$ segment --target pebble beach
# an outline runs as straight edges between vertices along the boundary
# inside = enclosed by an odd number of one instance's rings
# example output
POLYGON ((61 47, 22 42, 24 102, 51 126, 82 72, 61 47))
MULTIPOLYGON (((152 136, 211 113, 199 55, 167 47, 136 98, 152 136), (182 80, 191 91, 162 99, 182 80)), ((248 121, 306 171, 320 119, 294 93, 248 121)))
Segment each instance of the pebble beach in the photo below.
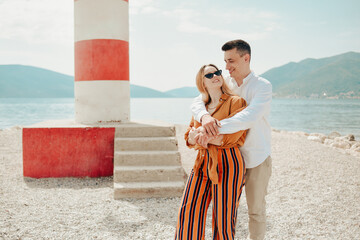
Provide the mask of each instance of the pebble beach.
MULTIPOLYGON (((175 230, 177 213, 180 201, 179 197, 169 198, 129 199, 113 200, 113 177, 99 178, 59 178, 37 179, 23 177, 22 161, 21 126, 8 129, 0 130, 0 239, 152 239, 173 239, 175 230)), ((345 137, 331 138, 321 135, 272 130, 272 151, 273 167, 267 195, 267 239, 360 239, 360 153, 357 147, 359 143, 345 137)), ((177 134, 182 164, 188 174, 191 169, 197 152, 186 147, 183 138, 186 126, 176 125, 177 134)), ((236 239, 246 239, 248 233, 246 199, 243 192, 238 214, 236 239)), ((205 239, 211 239, 211 204, 208 213, 205 239)))

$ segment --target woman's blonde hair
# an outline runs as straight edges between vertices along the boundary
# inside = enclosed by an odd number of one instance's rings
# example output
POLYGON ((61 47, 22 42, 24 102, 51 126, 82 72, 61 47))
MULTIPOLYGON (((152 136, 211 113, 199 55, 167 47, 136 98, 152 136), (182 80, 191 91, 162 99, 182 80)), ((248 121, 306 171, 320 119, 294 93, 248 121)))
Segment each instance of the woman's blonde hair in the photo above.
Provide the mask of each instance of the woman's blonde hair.
MULTIPOLYGON (((208 105, 211 101, 210 95, 205 87, 204 82, 204 77, 205 79, 204 72, 206 67, 213 67, 217 70, 219 70, 219 69, 216 65, 212 64, 207 64, 209 65, 203 65, 198 72, 196 78, 196 84, 199 91, 202 94, 204 103, 208 105)), ((231 96, 234 95, 228 86, 225 82, 223 77, 221 74, 220 78, 221 77, 223 81, 223 85, 221 87, 222 92, 226 94, 231 96)))

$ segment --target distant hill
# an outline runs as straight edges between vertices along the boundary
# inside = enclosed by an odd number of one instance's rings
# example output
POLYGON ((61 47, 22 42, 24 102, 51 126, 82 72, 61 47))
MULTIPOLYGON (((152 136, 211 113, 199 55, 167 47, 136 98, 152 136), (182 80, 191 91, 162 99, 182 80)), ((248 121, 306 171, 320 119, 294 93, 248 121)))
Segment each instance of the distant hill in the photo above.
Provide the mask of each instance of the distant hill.
MULTIPOLYGON (((352 52, 325 58, 317 59, 306 59, 297 63, 291 62, 282 66, 271 69, 261 75, 267 79, 272 83, 274 96, 287 97, 360 97, 360 53, 352 52)), ((74 77, 41 68, 21 65, 0 65, 0 98, 27 98, 38 97, 43 98, 74 97, 74 77)), ((174 89, 164 92, 159 91, 149 88, 131 84, 130 87, 130 94, 132 98, 191 98, 197 96, 199 93, 196 87, 185 87, 174 89)))
POLYGON ((195 87, 181 87, 183 88, 179 88, 167 91, 165 93, 177 98, 191 98, 195 97, 199 95, 199 92, 197 88, 195 87))
MULTIPOLYGON (((0 65, 0 98, 65 98, 69 97, 70 98, 74 97, 74 77, 45 69, 31 66, 17 65, 0 65)), ((130 84, 130 93, 131 97, 136 98, 138 97, 145 98, 151 97, 156 98, 170 98, 174 96, 149 88, 130 84)))
POLYGON ((30 66, 18 65, 0 65, 0 97, 5 98, 28 98, 37 97, 50 98, 65 97, 74 97, 74 78, 71 76, 40 68, 30 66))
POLYGON ((130 87, 130 94, 131 98, 172 98, 173 96, 169 94, 165 93, 149 88, 131 84, 130 87))
POLYGON ((306 59, 297 63, 292 62, 282 66, 269 70, 261 75, 272 83, 274 92, 276 96, 302 96, 306 97, 335 96, 360 96, 360 53, 353 52, 349 52, 343 54, 325 58, 317 59, 306 59))

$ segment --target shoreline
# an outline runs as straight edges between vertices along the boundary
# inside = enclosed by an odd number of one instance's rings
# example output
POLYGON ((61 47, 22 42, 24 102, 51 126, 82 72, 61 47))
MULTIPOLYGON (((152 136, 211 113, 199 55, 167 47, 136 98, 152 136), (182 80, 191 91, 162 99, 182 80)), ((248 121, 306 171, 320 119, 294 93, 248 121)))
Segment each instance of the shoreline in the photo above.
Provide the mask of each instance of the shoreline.
MULTIPOLYGON (((21 127, 15 127, 11 130, 0 131, 0 206, 0 238, 11 239, 29 238, 60 239, 173 239, 180 198, 138 199, 113 200, 113 178, 51 178, 43 179, 23 178, 22 171, 21 127)), ((272 134, 272 146, 273 172, 270 180, 267 198, 267 239, 358 239, 360 235, 359 221, 360 175, 358 171, 360 167, 359 158, 340 152, 338 148, 329 147, 322 143, 309 140, 303 133, 279 131, 274 130, 272 134)), ((187 148, 183 136, 187 125, 175 125, 182 164, 187 174, 191 169, 197 152, 187 148)), ((241 197, 236 228, 236 239, 246 239, 248 226, 245 191, 241 197)), ((211 205, 207 215, 205 239, 211 238, 211 205)))
MULTIPOLYGON (((352 134, 341 135, 341 134, 333 130, 330 134, 318 133, 309 133, 301 131, 294 131, 284 130, 272 128, 272 132, 284 133, 289 134, 293 134, 307 137, 308 140, 321 143, 328 147, 334 148, 338 150, 338 151, 342 153, 351 155, 360 158, 360 136, 352 134)), ((9 128, 1 129, 0 127, 0 132, 2 131, 21 130, 24 126, 17 125, 9 128)), ((181 129, 181 126, 187 126, 183 124, 171 124, 181 129)))
POLYGON ((331 133, 327 135, 322 133, 308 133, 300 131, 289 131, 274 129, 271 131, 276 132, 290 134, 294 134, 299 136, 303 136, 307 137, 308 140, 321 143, 328 147, 336 149, 340 152, 342 153, 351 155, 360 158, 360 141, 356 139, 356 136, 352 134, 342 135, 340 133, 336 132, 331 132, 331 133))

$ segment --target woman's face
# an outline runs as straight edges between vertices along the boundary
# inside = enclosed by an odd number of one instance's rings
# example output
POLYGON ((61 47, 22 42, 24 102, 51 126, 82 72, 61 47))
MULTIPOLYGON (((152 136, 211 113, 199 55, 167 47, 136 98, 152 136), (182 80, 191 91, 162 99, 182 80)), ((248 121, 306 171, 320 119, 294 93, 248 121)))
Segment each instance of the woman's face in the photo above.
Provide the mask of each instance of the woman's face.
POLYGON ((204 85, 207 90, 211 89, 215 89, 219 88, 220 89, 223 84, 223 79, 221 75, 219 76, 218 76, 215 74, 214 73, 218 71, 215 67, 211 66, 207 66, 204 70, 204 77, 203 76, 204 85), (211 77, 213 78, 205 77, 205 75, 209 74, 213 76, 211 77))

